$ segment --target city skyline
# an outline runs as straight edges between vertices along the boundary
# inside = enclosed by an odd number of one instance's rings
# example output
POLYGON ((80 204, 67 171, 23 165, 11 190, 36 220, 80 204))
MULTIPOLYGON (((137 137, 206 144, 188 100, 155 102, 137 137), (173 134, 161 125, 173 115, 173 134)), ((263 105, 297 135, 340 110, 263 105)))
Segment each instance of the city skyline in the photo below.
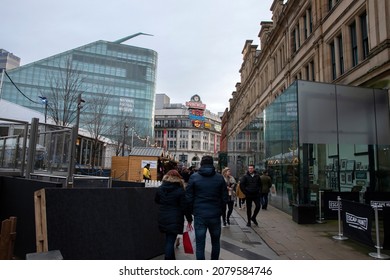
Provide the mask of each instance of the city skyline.
POLYGON ((4 4, 11 8, 4 15, 3 21, 9 26, 0 30, 0 36, 3 40, 0 47, 21 58, 21 65, 25 65, 88 43, 100 40, 114 41, 139 32, 147 33, 154 36, 138 36, 122 43, 158 51, 158 62, 156 86, 156 93, 166 93, 170 98, 172 103, 185 103, 193 94, 198 94, 211 112, 215 113, 222 112, 229 107, 229 100, 236 84, 240 81, 240 69, 242 62, 242 50, 246 40, 253 40, 254 44, 259 44, 260 21, 271 21, 270 7, 273 1, 248 0, 244 2, 210 1, 188 1, 170 0, 162 2, 154 0, 134 3, 126 1, 115 1, 108 5, 102 1, 69 1, 62 3, 41 0, 30 2, 20 0, 8 1, 4 4))

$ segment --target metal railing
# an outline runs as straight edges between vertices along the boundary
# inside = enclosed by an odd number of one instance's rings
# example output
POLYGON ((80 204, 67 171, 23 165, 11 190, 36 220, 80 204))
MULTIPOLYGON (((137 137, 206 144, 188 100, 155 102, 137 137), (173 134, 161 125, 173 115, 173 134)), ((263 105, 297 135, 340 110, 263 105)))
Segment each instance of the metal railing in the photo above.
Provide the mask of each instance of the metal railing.
POLYGON ((0 175, 23 176, 27 178, 38 177, 42 179, 47 177, 52 178, 66 178, 66 184, 72 179, 75 161, 74 156, 75 146, 71 140, 74 138, 75 129, 64 127, 44 124, 40 124, 38 118, 33 118, 30 123, 23 121, 10 119, 0 118, 0 127, 2 136, 0 136, 0 175))

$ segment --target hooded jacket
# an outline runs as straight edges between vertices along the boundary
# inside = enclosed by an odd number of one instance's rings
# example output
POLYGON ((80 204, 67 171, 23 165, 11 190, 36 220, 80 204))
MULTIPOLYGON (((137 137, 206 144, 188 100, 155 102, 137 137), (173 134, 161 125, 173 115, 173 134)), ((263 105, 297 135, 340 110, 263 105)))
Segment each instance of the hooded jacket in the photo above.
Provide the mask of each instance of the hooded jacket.
POLYGON ((211 164, 205 164, 200 167, 198 171, 190 176, 186 191, 186 198, 191 208, 194 215, 204 218, 218 218, 221 216, 223 207, 228 201, 228 195, 226 189, 226 183, 222 175, 216 172, 214 166, 211 164))
POLYGON ((184 217, 185 215, 188 222, 192 222, 192 217, 189 213, 185 198, 184 181, 178 177, 174 176, 165 175, 163 178, 162 183, 159 187, 156 193, 155 198, 155 202, 160 205, 159 207, 158 222, 159 228, 161 232, 170 233, 182 234, 184 226, 184 217))

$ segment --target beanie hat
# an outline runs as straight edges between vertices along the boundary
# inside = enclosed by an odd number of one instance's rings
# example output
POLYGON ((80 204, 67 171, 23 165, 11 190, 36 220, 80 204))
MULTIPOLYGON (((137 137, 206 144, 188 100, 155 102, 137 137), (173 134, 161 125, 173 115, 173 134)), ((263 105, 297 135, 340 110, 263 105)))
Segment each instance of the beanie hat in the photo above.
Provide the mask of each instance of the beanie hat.
POLYGON ((202 166, 205 165, 213 165, 213 161, 214 162, 212 157, 208 155, 202 157, 200 165, 202 166))

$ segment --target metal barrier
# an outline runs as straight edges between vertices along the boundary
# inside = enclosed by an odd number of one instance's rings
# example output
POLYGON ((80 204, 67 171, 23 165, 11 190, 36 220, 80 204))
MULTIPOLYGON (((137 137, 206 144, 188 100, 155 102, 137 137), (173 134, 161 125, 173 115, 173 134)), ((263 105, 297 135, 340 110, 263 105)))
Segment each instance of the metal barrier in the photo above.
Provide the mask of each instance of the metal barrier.
POLYGON ((339 240, 344 240, 348 239, 347 237, 343 236, 343 234, 341 230, 341 197, 339 196, 337 197, 338 205, 338 227, 339 231, 338 235, 333 236, 334 239, 339 240))
POLYGON ((112 178, 110 177, 90 176, 76 175, 73 176, 72 187, 75 188, 111 188, 112 186, 112 178))
POLYGON ((44 181, 54 182, 58 182, 62 183, 62 184, 65 189, 68 185, 68 178, 65 176, 59 176, 47 174, 34 173, 30 173, 30 178, 33 179, 44 181))
POLYGON ((376 244, 377 252, 375 252, 369 253, 370 256, 379 259, 389 259, 389 256, 385 254, 381 254, 381 251, 382 247, 380 244, 379 232, 378 209, 378 205, 376 205, 372 208, 374 208, 375 218, 376 237, 376 244))
POLYGON ((32 118, 31 123, 24 121, 10 119, 0 118, 0 126, 6 129, 8 135, 0 136, 0 175, 24 176, 28 178, 37 171, 43 173, 53 175, 62 175, 67 176, 69 180, 73 174, 74 168, 74 154, 75 146, 72 141, 69 141, 77 132, 73 129, 66 127, 44 124, 40 124, 38 118, 32 118))
POLYGON ((324 191, 320 190, 319 191, 319 217, 317 221, 317 223, 325 223, 327 222, 323 220, 325 219, 322 217, 322 195, 324 191))
POLYGON ((4 118, 0 118, 0 125, 8 128, 8 135, 0 137, 0 175, 11 175, 22 176, 24 175, 26 156, 27 147, 28 129, 29 125, 28 122, 8 119, 4 118))

